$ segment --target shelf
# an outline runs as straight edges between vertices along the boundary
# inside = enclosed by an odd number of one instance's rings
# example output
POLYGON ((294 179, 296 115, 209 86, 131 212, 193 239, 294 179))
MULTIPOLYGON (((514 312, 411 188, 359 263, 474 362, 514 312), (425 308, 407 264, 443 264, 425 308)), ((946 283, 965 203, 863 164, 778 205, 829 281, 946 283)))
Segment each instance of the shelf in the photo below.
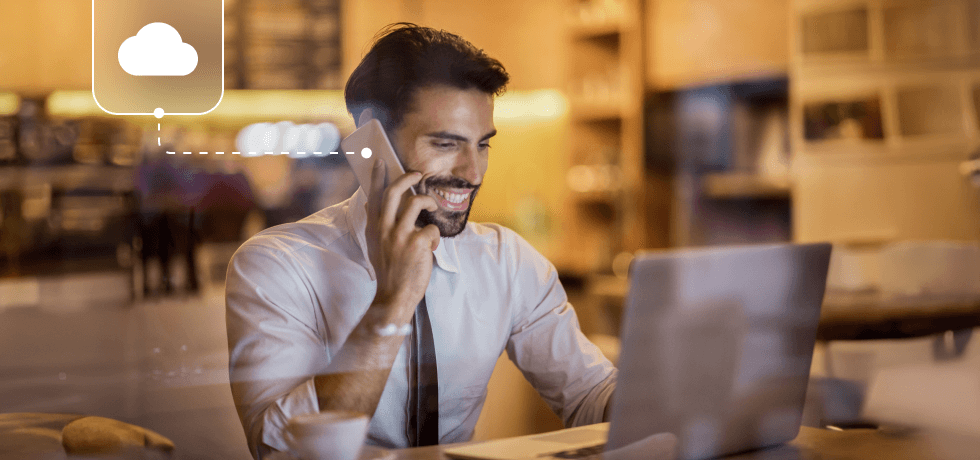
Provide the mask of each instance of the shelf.
POLYGON ((591 39, 612 36, 622 33, 623 29, 623 22, 620 20, 612 19, 601 22, 592 22, 574 21, 569 29, 571 34, 576 38, 583 39, 591 39))
POLYGON ((580 99, 572 99, 571 110, 572 116, 576 119, 585 121, 594 120, 602 120, 619 119, 623 117, 622 106, 619 99, 611 99, 607 101, 588 101, 580 99))
POLYGON ((44 184, 50 184, 53 188, 70 189, 87 189, 110 190, 118 192, 125 192, 133 190, 134 174, 133 168, 103 165, 61 165, 57 166, 0 166, 0 184, 4 184, 4 188, 22 188, 44 184))
POLYGON ((637 198, 642 190, 643 152, 643 81, 644 57, 641 31, 642 3, 638 0, 567 0, 569 14, 565 29, 568 48, 568 78, 567 82, 570 136, 566 182, 563 192, 570 208, 561 213, 562 231, 561 245, 565 248, 562 266, 567 270, 585 274, 606 271, 617 253, 645 247, 645 234, 634 229, 646 227, 646 210, 637 198))
POLYGON ((717 199, 776 198, 789 198, 791 193, 791 184, 788 176, 770 177, 749 173, 712 173, 702 177, 701 183, 704 194, 709 197, 717 199))
POLYGON ((976 11, 971 1, 953 0, 942 2, 908 2, 868 0, 825 1, 813 2, 807 1, 796 5, 794 17, 797 27, 792 59, 795 66, 811 71, 823 68, 832 72, 837 69, 859 73, 870 71, 913 71, 940 67, 957 68, 975 68, 979 48, 970 23, 976 11))
POLYGON ((852 142, 845 140, 833 140, 803 143, 794 153, 795 163, 838 165, 877 165, 961 161, 967 159, 974 145, 970 139, 965 136, 961 138, 954 138, 938 136, 924 136, 917 138, 909 138, 893 137, 892 141, 864 142, 852 142))
POLYGON ((594 190, 590 191, 573 191, 572 195, 577 202, 591 204, 604 204, 612 206, 615 206, 619 197, 620 190, 594 190))

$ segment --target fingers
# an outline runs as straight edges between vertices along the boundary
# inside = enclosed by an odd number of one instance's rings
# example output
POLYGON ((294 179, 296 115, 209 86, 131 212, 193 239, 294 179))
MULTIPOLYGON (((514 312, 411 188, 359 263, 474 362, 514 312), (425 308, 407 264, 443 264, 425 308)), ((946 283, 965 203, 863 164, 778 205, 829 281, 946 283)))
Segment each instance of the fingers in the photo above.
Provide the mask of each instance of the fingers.
POLYGON ((411 237, 411 242, 419 248, 424 250, 433 251, 437 249, 440 241, 440 233, 438 227, 433 224, 429 224, 420 230, 413 233, 411 237))
POLYGON ((381 226, 382 236, 386 235, 394 228, 399 208, 401 207, 402 197, 412 185, 418 183, 421 178, 422 174, 417 172, 409 172, 395 179, 384 191, 381 207, 381 226))
POLYGON ((407 200, 407 205, 403 207, 398 217, 396 232, 400 235, 408 235, 415 230, 415 224, 422 209, 432 212, 438 210, 438 205, 433 197, 426 195, 409 196, 407 200))
POLYGON ((435 224, 430 224, 425 227, 426 236, 431 242, 431 251, 435 251, 438 247, 440 243, 441 234, 439 229, 435 224))

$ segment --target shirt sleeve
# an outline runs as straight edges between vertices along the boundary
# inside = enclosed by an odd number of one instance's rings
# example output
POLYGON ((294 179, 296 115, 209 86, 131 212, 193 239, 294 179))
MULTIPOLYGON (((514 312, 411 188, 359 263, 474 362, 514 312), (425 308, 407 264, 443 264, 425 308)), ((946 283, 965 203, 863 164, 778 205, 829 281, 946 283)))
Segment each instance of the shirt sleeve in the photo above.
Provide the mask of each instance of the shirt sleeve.
POLYGON ((519 306, 516 310, 507 349, 510 358, 553 410, 563 421, 566 427, 578 426, 602 422, 605 409, 615 387, 618 371, 593 343, 582 333, 574 310, 569 302, 553 265, 525 241, 513 232, 509 232, 512 237, 503 239, 512 247, 506 250, 512 259, 509 267, 514 275, 511 285, 512 302, 519 306))
POLYGON ((329 352, 317 330, 317 323, 310 292, 303 283, 299 268, 291 265, 292 258, 286 257, 274 248, 246 242, 236 253, 229 264, 226 283, 226 317, 229 346, 229 368, 232 393, 253 457, 258 459, 272 450, 286 450, 282 429, 291 416, 318 412, 318 404, 312 377, 330 362, 329 352))

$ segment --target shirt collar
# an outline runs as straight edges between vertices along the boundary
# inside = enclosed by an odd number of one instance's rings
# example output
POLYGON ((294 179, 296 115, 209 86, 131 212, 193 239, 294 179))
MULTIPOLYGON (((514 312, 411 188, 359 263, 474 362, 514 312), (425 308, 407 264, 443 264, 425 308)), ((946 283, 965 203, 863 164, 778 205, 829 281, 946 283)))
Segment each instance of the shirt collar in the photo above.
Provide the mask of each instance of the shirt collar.
POLYGON ((440 268, 448 272, 454 273, 458 273, 458 257, 455 243, 457 239, 441 237, 438 248, 433 252, 436 263, 440 268))
MULTIPOLYGON (((361 250, 365 266, 368 270, 372 280, 377 279, 368 255, 365 233, 366 225, 366 207, 367 195, 360 186, 352 196, 349 202, 347 211, 349 228, 361 250)), ((442 237, 438 247, 433 253, 435 265, 441 269, 453 273, 458 273, 458 257, 454 238, 446 238, 442 237)))

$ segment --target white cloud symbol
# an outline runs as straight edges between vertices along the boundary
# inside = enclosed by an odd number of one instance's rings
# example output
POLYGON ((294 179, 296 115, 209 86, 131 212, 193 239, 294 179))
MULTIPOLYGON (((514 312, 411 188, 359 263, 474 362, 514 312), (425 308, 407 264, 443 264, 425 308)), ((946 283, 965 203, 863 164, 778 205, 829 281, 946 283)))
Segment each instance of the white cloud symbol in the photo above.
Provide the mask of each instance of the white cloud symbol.
POLYGON ((198 55, 193 46, 183 42, 177 30, 165 23, 155 22, 146 25, 134 36, 128 38, 123 42, 118 51, 118 60, 122 68, 128 73, 135 76, 184 76, 192 72, 198 64, 198 55))

